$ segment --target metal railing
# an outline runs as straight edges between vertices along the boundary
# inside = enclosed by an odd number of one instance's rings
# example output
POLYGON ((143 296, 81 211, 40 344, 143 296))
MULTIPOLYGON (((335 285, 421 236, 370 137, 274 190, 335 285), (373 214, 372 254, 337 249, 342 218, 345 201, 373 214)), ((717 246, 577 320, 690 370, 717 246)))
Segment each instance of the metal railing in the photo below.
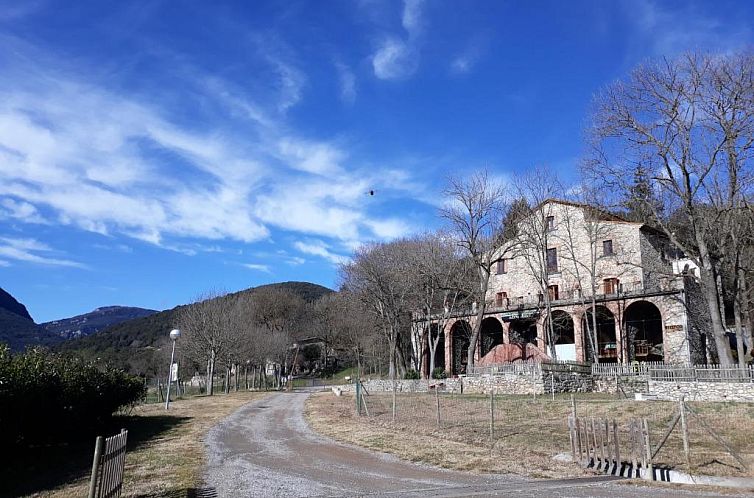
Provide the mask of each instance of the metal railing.
POLYGON ((503 375, 508 374, 541 376, 543 372, 558 371, 584 371, 588 372, 589 368, 588 364, 584 364, 570 361, 549 361, 545 362, 529 361, 524 361, 520 362, 510 362, 479 366, 475 364, 465 376, 496 375, 503 375))
POLYGON ((652 368, 657 368, 666 366, 665 362, 639 362, 631 364, 609 363, 591 364, 592 375, 613 376, 649 375, 649 370, 652 368))
POLYGON ((654 381, 677 382, 721 382, 744 383, 754 383, 754 366, 750 366, 743 368, 718 365, 699 365, 687 366, 665 365, 663 366, 654 366, 649 369, 650 379, 654 381))

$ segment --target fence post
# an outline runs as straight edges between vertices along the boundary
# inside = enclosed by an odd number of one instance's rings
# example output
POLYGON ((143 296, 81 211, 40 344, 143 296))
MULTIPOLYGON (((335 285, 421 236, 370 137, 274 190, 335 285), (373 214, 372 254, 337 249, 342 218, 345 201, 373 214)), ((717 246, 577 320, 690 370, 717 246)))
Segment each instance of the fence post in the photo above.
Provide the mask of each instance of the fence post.
POLYGON ((356 408, 357 416, 361 416, 361 385, 360 380, 357 379, 355 384, 356 402, 356 408))
POLYGON ((104 438, 101 436, 97 436, 95 444, 95 450, 93 462, 92 467, 92 471, 90 479, 88 498, 95 498, 98 478, 99 466, 103 449, 104 442, 104 438))
POLYGON ((689 473, 691 473, 691 463, 690 456, 689 437, 688 430, 685 413, 685 406, 684 399, 683 395, 679 401, 679 410, 684 450, 687 465, 689 473))
POLYGON ((491 389, 490 392, 490 408, 489 406, 490 418, 489 430, 490 432, 490 440, 494 442, 494 389, 491 389))
POLYGON ((632 477, 639 477, 638 465, 639 466, 638 460, 639 461, 638 455, 640 451, 639 448, 641 447, 638 443, 636 435, 636 419, 632 419, 630 423, 631 454, 632 473, 632 477))
POLYGON ((552 400, 554 403, 555 397, 554 376, 554 374, 551 370, 550 375, 551 373, 551 392, 552 400))
POLYGON ((396 416, 396 386, 395 373, 393 374, 392 385, 392 421, 395 422, 396 416))
POLYGON ((441 426, 441 414, 440 409, 439 390, 439 386, 437 383, 435 386, 436 409, 437 427, 440 428, 441 426))
POLYGON ((652 454, 650 438, 650 432, 648 422, 645 417, 643 420, 643 425, 645 444, 645 449, 647 460, 647 464, 646 468, 647 476, 644 477, 650 480, 654 480, 654 476, 652 460, 652 454))
POLYGON ((622 466, 621 462, 619 446, 619 440, 617 424, 616 420, 612 419, 613 440, 614 444, 614 450, 615 468, 613 473, 616 475, 620 475, 622 466))

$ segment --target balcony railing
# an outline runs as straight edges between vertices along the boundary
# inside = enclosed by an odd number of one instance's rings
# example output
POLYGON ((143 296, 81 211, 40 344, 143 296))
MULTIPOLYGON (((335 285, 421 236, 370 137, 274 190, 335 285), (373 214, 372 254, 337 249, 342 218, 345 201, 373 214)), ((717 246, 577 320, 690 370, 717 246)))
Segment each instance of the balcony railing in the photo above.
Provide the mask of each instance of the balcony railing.
MULTIPOLYGON (((682 289, 682 282, 677 282, 673 280, 654 285, 646 285, 642 282, 624 282, 606 285, 602 283, 597 286, 595 297, 600 300, 615 297, 627 297, 652 293, 677 291, 682 289)), ((496 299, 489 303, 491 306, 511 310, 521 307, 544 305, 544 294, 528 295, 521 297, 513 297, 503 298, 502 301, 496 299)), ((584 289, 572 288, 570 289, 558 289, 557 295, 550 294, 550 302, 554 304, 567 301, 591 300, 591 289, 584 289)))

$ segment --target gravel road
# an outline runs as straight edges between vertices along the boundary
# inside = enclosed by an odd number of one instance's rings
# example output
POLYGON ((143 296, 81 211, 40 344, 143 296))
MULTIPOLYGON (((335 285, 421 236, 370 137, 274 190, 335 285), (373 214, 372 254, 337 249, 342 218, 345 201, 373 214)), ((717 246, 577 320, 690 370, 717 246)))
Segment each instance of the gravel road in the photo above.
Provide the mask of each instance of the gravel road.
POLYGON ((208 466, 206 480, 209 491, 219 497, 256 497, 376 496, 427 497, 490 496, 616 497, 621 496, 688 497, 701 495, 676 491, 615 484, 607 477, 555 480, 525 480, 520 477, 456 472, 405 462, 391 456, 339 443, 311 432, 303 417, 304 402, 309 393, 274 393, 264 399, 249 403, 211 429, 207 438, 208 466))

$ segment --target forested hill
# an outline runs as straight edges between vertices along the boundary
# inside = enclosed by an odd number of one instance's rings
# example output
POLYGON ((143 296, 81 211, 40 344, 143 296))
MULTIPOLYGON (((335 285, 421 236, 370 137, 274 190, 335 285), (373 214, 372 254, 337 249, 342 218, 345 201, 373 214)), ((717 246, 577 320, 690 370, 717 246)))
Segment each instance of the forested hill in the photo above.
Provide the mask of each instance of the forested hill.
MULTIPOLYGON (((169 331, 177 325, 179 312, 187 305, 182 305, 175 308, 114 325, 89 336, 67 341, 60 346, 61 350, 76 351, 90 358, 97 358, 136 374, 152 375, 159 360, 160 349, 168 340, 169 331)), ((327 287, 307 282, 283 282, 256 287, 230 294, 226 298, 241 294, 251 293, 264 289, 282 289, 297 295, 307 302, 312 302, 333 291, 327 287)))

